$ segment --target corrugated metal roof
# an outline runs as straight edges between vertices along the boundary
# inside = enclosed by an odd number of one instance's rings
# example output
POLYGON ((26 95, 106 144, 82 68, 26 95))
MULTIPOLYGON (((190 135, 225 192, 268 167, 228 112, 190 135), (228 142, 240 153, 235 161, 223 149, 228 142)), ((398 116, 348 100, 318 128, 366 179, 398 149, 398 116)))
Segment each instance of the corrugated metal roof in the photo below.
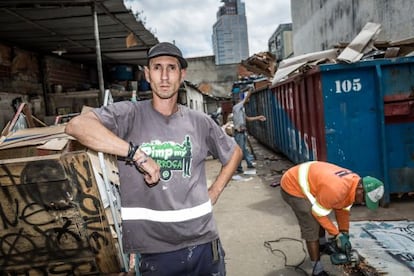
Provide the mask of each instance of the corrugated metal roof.
POLYGON ((87 63, 96 63, 96 43, 94 29, 94 20, 93 11, 96 6, 102 61, 106 63, 125 64, 123 63, 145 65, 147 49, 159 42, 157 38, 139 21, 135 17, 132 11, 127 9, 122 0, 98 0, 94 1, 88 0, 0 0, 0 42, 39 53, 50 54, 56 50, 61 49, 66 51, 61 57, 87 63), (127 48, 126 39, 130 34, 138 45, 127 48))

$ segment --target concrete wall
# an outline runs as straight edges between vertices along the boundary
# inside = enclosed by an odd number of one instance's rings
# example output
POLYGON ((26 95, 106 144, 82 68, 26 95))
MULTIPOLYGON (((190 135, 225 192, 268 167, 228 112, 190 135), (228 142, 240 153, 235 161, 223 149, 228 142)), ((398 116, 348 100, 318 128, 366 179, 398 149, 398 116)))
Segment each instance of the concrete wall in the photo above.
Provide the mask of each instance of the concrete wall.
POLYGON ((201 112, 205 112, 204 107, 204 101, 203 94, 202 94, 198 91, 190 86, 186 86, 186 105, 191 108, 191 109, 200 111, 201 112))
POLYGON ((214 56, 204 56, 206 57, 191 58, 187 59, 188 63, 187 75, 186 79, 192 83, 199 86, 199 89, 211 95, 219 97, 226 97, 231 95, 231 90, 233 82, 237 81, 237 70, 238 64, 216 65, 214 60, 214 56))
POLYGON ((283 33, 283 50, 282 55, 284 58, 288 58, 294 54, 293 49, 293 35, 292 31, 287 31, 283 33))
POLYGON ((414 36, 414 15, 414 1, 410 0, 349 0, 345 1, 341 0, 291 0, 291 9, 293 28, 293 36, 294 52, 295 56, 302 54, 328 49, 340 42, 350 42, 360 31, 367 22, 381 23, 381 31, 377 40, 398 40, 414 36))

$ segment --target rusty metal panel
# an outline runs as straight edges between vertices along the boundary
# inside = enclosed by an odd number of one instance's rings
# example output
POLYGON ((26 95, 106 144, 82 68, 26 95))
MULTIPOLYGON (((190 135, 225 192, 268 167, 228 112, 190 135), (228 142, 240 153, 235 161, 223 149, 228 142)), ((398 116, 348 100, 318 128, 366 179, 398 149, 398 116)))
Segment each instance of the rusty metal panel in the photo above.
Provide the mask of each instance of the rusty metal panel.
POLYGON ((90 159, 86 152, 71 152, 64 154, 57 154, 33 158, 21 158, 5 160, 0 160, 0 229, 0 274, 15 275, 83 275, 87 274, 100 275, 107 273, 116 273, 121 271, 119 253, 116 240, 111 231, 110 219, 105 210, 98 189, 90 159))
MULTIPOLYGON (((266 130, 258 131, 255 127, 253 136, 275 150, 280 151, 284 154, 292 161, 296 163, 303 162, 309 160, 326 160, 326 151, 323 110, 323 106, 320 87, 320 73, 316 70, 303 75, 298 75, 277 85, 265 90, 259 91, 252 95, 251 100, 256 105, 261 105, 254 109, 261 110, 254 114, 264 113, 267 118, 266 130), (259 97, 267 99, 265 101, 257 102, 259 97)), ((248 111, 255 112, 249 104, 248 111)))
POLYGON ((381 65, 382 81, 382 93, 384 97, 385 135, 389 184, 389 193, 399 193, 412 192, 414 189, 414 61, 406 59, 405 62, 389 62, 381 65))
POLYGON ((249 100, 249 104, 246 109, 247 115, 250 116, 264 115, 267 119, 267 120, 263 122, 255 121, 251 122, 247 122, 249 131, 257 140, 275 150, 277 145, 276 141, 277 141, 276 135, 277 133, 275 127, 277 125, 273 120, 278 117, 274 115, 276 111, 274 108, 262 108, 265 107, 274 107, 274 101, 272 95, 266 86, 260 90, 254 92, 254 96, 251 96, 249 100))
POLYGON ((320 73, 314 73, 308 75, 306 79, 306 86, 308 90, 307 97, 305 101, 306 107, 308 111, 309 124, 306 130, 303 138, 306 149, 309 157, 305 160, 321 160, 326 161, 327 158, 326 153, 325 124, 324 118, 323 103, 323 98, 321 92, 321 88, 320 73))

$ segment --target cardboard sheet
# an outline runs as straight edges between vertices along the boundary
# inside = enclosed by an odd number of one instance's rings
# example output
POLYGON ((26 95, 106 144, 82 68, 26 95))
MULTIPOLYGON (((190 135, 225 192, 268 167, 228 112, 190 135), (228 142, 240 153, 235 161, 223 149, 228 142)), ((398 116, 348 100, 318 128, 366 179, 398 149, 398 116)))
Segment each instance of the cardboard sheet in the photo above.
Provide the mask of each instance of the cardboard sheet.
POLYGON ((338 57, 338 61, 339 60, 350 63, 355 62, 360 60, 364 54, 370 51, 373 47, 373 41, 378 35, 381 29, 380 28, 381 25, 376 23, 368 22, 363 28, 360 32, 342 52, 338 57))

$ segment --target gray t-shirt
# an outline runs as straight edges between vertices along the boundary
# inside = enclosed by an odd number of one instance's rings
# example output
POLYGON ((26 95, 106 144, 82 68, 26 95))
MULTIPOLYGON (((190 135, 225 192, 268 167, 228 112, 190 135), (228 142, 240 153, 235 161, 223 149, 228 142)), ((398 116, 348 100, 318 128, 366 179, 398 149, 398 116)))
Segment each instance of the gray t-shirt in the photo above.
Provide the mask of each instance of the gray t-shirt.
POLYGON ((167 117, 154 110, 150 100, 135 102, 117 102, 106 107, 98 108, 93 110, 107 128, 123 139, 141 145, 141 149, 154 159, 161 166, 161 180, 157 185, 151 188, 146 185, 142 174, 135 167, 120 160, 118 164, 121 185, 120 185, 122 213, 122 234, 124 250, 128 252, 152 253, 173 251, 189 246, 206 243, 218 238, 218 234, 215 222, 212 215, 212 207, 208 196, 205 169, 205 158, 210 154, 219 159, 222 164, 226 164, 230 160, 235 148, 235 141, 230 137, 207 115, 180 105, 178 111, 172 115, 167 117))
POLYGON ((233 106, 232 110, 233 114, 233 121, 234 129, 238 131, 241 131, 246 130, 246 117, 245 110, 244 106, 245 100, 240 101, 240 102, 233 106))

